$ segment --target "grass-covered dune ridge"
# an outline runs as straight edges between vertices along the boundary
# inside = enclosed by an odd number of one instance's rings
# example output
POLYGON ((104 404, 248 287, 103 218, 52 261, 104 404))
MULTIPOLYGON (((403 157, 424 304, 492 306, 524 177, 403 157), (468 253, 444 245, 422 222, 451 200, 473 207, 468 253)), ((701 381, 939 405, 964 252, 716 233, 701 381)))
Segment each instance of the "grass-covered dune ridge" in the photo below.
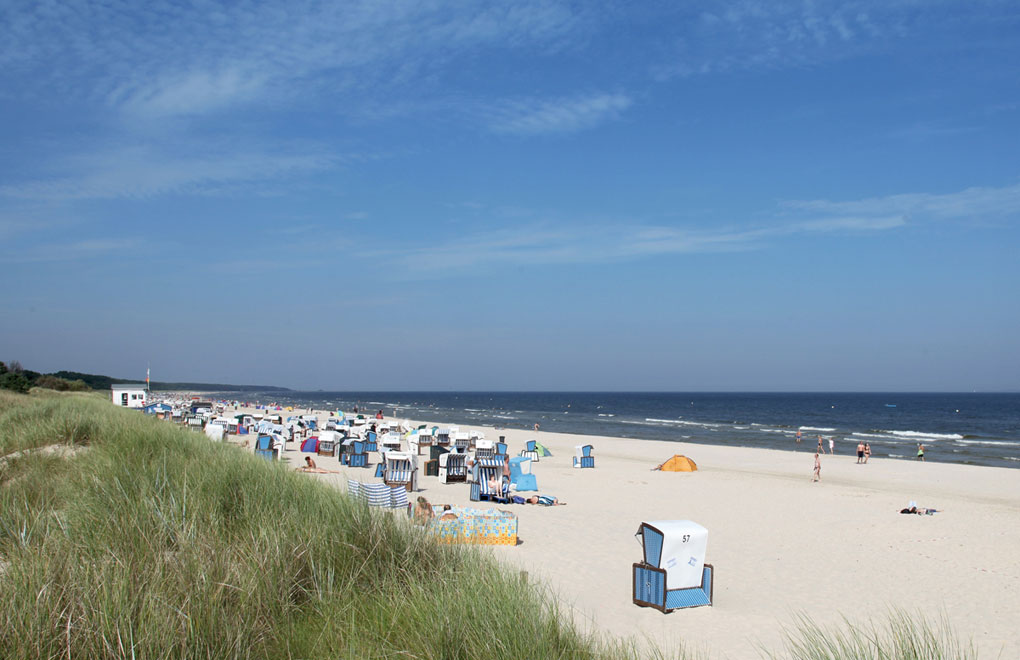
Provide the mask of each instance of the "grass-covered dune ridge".
POLYGON ((371 510, 316 482, 228 446, 213 444, 201 436, 88 397, 5 395, 0 402, 0 455, 61 442, 88 446, 70 458, 36 451, 6 461, 0 469, 0 599, 6 604, 0 617, 0 658, 110 657, 227 658, 254 657, 582 658, 630 656, 626 648, 602 646, 582 635, 548 609, 541 596, 473 551, 436 545, 395 517, 371 510))
MULTIPOLYGON (((577 630, 536 585, 527 584, 476 549, 437 545, 401 516, 373 510, 308 477, 187 430, 110 405, 103 396, 47 393, 34 390, 31 396, 0 392, 0 651, 0 658, 392 658, 508 660, 560 658, 704 657, 673 647, 666 653, 635 642, 599 639, 577 630)), ((887 622, 825 631, 803 619, 783 651, 762 650, 762 658, 888 658, 892 660, 975 657, 972 651, 956 642, 945 621, 933 627, 922 618, 894 612, 887 622)))

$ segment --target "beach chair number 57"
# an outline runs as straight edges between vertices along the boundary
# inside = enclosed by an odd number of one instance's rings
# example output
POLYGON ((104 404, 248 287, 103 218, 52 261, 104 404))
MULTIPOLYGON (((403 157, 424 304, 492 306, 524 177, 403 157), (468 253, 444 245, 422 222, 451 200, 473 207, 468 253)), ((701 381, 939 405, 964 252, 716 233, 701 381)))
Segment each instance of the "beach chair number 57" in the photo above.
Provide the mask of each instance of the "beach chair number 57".
POLYGON ((682 537, 682 541, 683 543, 687 543, 689 541, 690 537, 690 535, 688 534, 684 534, 682 537))

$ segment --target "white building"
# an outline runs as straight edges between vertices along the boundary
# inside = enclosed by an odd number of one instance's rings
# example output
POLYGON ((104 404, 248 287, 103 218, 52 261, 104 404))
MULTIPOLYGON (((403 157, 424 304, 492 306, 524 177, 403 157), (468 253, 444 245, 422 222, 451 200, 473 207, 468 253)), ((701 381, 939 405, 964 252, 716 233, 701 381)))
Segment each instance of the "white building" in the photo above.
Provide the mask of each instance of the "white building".
POLYGON ((141 408, 145 406, 146 400, 146 389, 145 384, 121 383, 111 385, 112 401, 114 405, 132 408, 141 408))

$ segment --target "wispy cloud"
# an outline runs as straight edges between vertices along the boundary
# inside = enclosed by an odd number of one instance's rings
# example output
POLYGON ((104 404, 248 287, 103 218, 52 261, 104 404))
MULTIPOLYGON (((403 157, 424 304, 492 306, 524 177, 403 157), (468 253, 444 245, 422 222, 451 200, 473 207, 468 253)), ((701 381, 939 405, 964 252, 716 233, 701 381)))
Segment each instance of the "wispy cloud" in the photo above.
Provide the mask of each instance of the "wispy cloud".
POLYGON ((98 237, 69 242, 42 244, 0 252, 0 263, 32 263, 73 261, 85 259, 106 258, 113 254, 130 252, 138 248, 141 243, 137 238, 126 238, 98 237))
POLYGON ((491 111, 490 126, 495 132, 522 135, 575 132, 592 128, 602 123, 616 118, 633 103, 627 95, 599 93, 552 100, 540 99, 511 101, 491 111))
POLYGON ((1020 211, 1020 184, 999 188, 973 188, 946 194, 903 194, 849 201, 811 200, 786 201, 763 214, 771 217, 771 221, 754 224, 744 222, 725 227, 681 227, 599 219, 581 224, 563 222, 529 223, 509 228, 474 233, 441 243, 388 250, 368 255, 374 257, 401 257, 401 262, 416 273, 443 275, 481 266, 532 265, 620 262, 665 255, 736 252, 759 250, 799 236, 816 235, 874 235, 903 228, 913 222, 980 217, 1015 217, 1020 211))
POLYGON ((910 193, 868 198, 852 201, 809 200, 784 202, 783 206, 788 209, 835 216, 834 219, 851 218, 872 219, 878 221, 884 218, 951 220, 961 220, 991 218, 996 219, 1020 214, 1020 183, 1002 187, 972 187, 956 192, 939 194, 927 193, 910 193))
POLYGON ((219 153, 200 150, 183 155, 145 146, 114 149, 97 153, 66 158, 58 166, 53 176, 0 186, 0 197, 27 199, 57 200, 129 198, 146 198, 165 194, 202 192, 206 187, 261 181, 322 170, 333 166, 342 159, 328 153, 279 151, 219 153))
POLYGON ((685 14, 676 23, 683 27, 677 37, 671 56, 652 68, 658 78, 699 75, 749 69, 765 69, 796 66, 811 66, 820 61, 843 58, 890 39, 900 38, 909 33, 912 25, 924 18, 924 12, 918 12, 912 3, 884 2, 873 0, 819 0, 811 2, 777 2, 762 0, 744 0, 733 2, 721 0, 700 5, 698 15, 685 14))
POLYGON ((328 4, 313 0, 183 4, 161 0, 133 6, 129 9, 88 0, 68 0, 58 3, 26 3, 5 12, 5 38, 0 45, 0 68, 21 77, 21 82, 43 90, 59 85, 65 94, 84 96, 96 93, 111 106, 126 113, 154 117, 207 113, 260 99, 280 103, 295 97, 295 92, 321 92, 348 87, 367 89, 392 85, 394 80, 420 82, 430 70, 465 52, 486 49, 558 49, 585 20, 566 3, 553 0, 522 0, 511 5, 495 4, 454 5, 436 0, 362 0, 328 4))

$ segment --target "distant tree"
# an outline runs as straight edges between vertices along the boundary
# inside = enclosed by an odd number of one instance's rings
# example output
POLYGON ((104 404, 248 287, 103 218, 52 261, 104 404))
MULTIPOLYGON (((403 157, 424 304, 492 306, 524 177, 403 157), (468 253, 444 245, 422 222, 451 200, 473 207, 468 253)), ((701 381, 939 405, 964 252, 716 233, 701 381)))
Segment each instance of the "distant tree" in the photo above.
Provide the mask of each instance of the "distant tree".
POLYGON ((27 393, 31 387, 31 383, 21 372, 8 371, 0 376, 0 389, 7 389, 22 393, 27 393))
POLYGON ((8 372, 8 368, 4 362, 0 361, 0 375, 6 374, 8 372))
POLYGON ((50 375, 40 375, 35 381, 35 386, 60 391, 69 391, 71 388, 72 382, 65 379, 50 375))
POLYGON ((22 366, 20 362, 16 360, 12 360, 8 366, 8 371, 14 373, 18 373, 23 370, 22 366))

